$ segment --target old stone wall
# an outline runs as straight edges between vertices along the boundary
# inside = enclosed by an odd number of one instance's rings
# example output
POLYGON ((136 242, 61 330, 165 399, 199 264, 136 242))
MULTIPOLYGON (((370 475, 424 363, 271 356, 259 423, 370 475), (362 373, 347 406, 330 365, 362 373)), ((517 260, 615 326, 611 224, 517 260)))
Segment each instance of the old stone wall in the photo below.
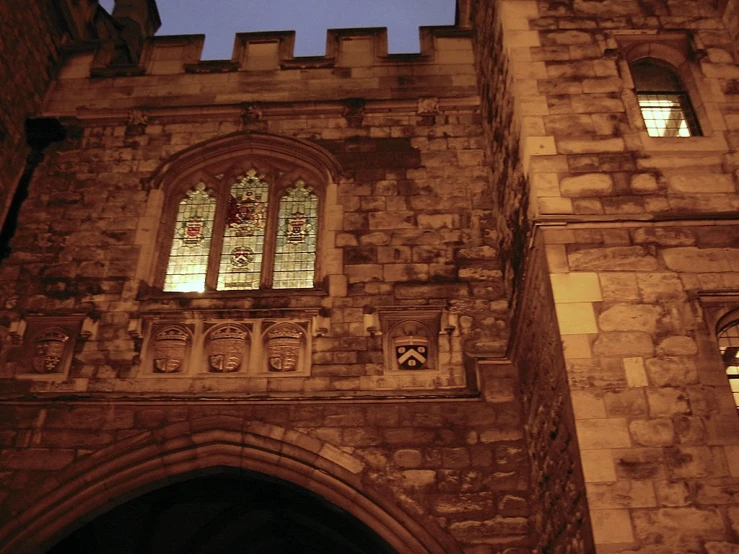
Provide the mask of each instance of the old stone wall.
MULTIPOLYGON (((71 479, 79 465, 110 458, 124 460, 154 436, 158 444, 182 434, 181 448, 193 451, 179 457, 197 468, 198 444, 206 444, 205 438, 191 444, 186 435, 210 430, 210 439, 224 444, 233 440, 230 431, 262 436, 261 447, 268 452, 282 441, 312 452, 318 468, 322 459, 340 466, 357 478, 369 493, 410 514, 413 519, 437 534, 449 533, 459 545, 473 552, 526 552, 529 539, 528 505, 526 500, 525 449, 521 440, 512 438, 520 427, 507 404, 431 402, 409 403, 282 403, 266 405, 217 402, 211 406, 161 402, 89 404, 57 403, 49 406, 6 404, 3 408, 1 467, 3 504, 0 520, 7 523, 23 515, 24 510, 71 479), (499 437, 506 433, 511 437, 505 441, 499 437)), ((168 480, 172 472, 161 471, 154 482, 168 480)), ((136 474, 136 466, 119 468, 136 474)), ((88 487, 95 481, 91 472, 88 487)), ((285 446, 282 453, 291 455, 285 446)))
MULTIPOLYGON (((738 201, 735 174, 735 23, 731 3, 696 2, 574 1, 562 2, 504 0, 476 4, 483 30, 477 32, 477 63, 485 65, 488 51, 507 59, 508 89, 514 97, 513 124, 496 130, 518 144, 520 165, 531 197, 527 210, 512 202, 501 205, 500 221, 528 211, 536 234, 544 241, 583 471, 595 547, 597 552, 731 552, 739 541, 733 526, 735 474, 731 461, 738 435, 736 411, 716 348, 715 327, 719 317, 735 306, 736 288, 731 259, 735 248, 734 214, 738 201), (628 62, 645 53, 675 66, 694 106, 703 134, 687 138, 649 137, 642 119, 628 62), (489 33, 489 26, 498 26, 500 33, 489 33)), ((528 357, 519 360, 523 385, 541 361, 528 357)), ((521 290, 521 298, 542 297, 532 279, 521 290)), ((498 72, 481 73, 491 84, 503 82, 498 72)), ((496 185, 518 190, 518 180, 511 178, 496 185)), ((549 445, 544 442, 533 455, 545 460, 549 445)), ((496 142, 495 129, 487 129, 489 142, 496 142)), ((496 195, 524 194, 497 189, 496 195)), ((491 100, 507 93, 489 92, 491 100)), ((537 416, 526 408, 528 422, 537 416)), ((566 403, 566 392, 554 396, 566 403)))
POLYGON ((640 225, 635 223, 617 228, 573 227, 567 230, 545 230, 554 296, 565 355, 595 539, 599 547, 619 552, 641 552, 660 544, 666 549, 701 552, 720 552, 737 542, 733 490, 736 486, 737 473, 733 459, 739 437, 739 422, 715 341, 715 330, 699 297, 718 290, 736 290, 736 275, 731 263, 736 225, 640 225))
POLYGON ((529 231, 529 226, 527 210, 529 199, 520 156, 521 126, 520 120, 521 106, 518 100, 517 86, 511 71, 511 60, 507 45, 507 36, 502 31, 501 11, 506 9, 505 5, 499 5, 495 2, 471 2, 473 24, 475 29, 475 59, 481 99, 481 110, 490 179, 490 188, 487 192, 488 201, 492 202, 495 215, 488 225, 492 240, 498 241, 508 292, 513 296, 517 282, 521 279, 523 270, 523 255, 529 231))
POLYGON ((26 143, 24 124, 26 118, 37 115, 47 90, 56 72, 63 33, 58 11, 52 8, 52 2, 44 0, 16 1, 7 3, 0 27, 0 49, 4 53, 0 62, 0 77, 5 85, 0 96, 0 147, 3 153, 0 168, 0 211, 4 217, 11 196, 24 167, 26 157, 30 151, 26 143))
MULTIPOLYGON (((239 35, 243 50, 238 62, 198 62, 202 37, 163 37, 148 42, 140 66, 99 66, 97 56, 81 51, 63 67, 42 114, 64 122, 69 138, 52 146, 32 182, 10 258, 0 268, 5 337, 2 391, 6 413, 1 460, 4 521, 33 517, 33 502, 58 485, 53 476, 75 472, 77 467, 177 422, 197 427, 205 414, 234 417, 239 428, 262 424, 286 429, 285 440, 324 450, 360 475, 360 486, 430 528, 455 548, 479 554, 521 554, 531 547, 528 468, 516 371, 500 359, 507 348, 509 314, 496 250, 488 232, 490 218, 480 120, 469 33, 443 27, 426 31, 421 55, 383 56, 384 32, 376 30, 335 31, 336 50, 324 58, 295 59, 286 51, 290 34, 239 35), (190 170, 223 159, 223 166, 268 155, 270 144, 288 161, 308 152, 325 161, 324 217, 320 222, 319 281, 315 289, 248 292, 162 293, 162 234, 168 228, 167 194, 190 170), (217 374, 188 360, 193 372, 158 372, 151 356, 153 331, 162 321, 198 331, 215 322, 262 328, 275 320, 298 322, 308 345, 309 361, 299 373, 272 374, 252 366, 230 375, 217 374), (388 367, 394 355, 387 324, 406 317, 430 322, 437 365, 427 371, 404 371, 388 367), (44 374, 29 361, 45 328, 71 336, 67 367, 44 374)), ((60 368, 67 362, 46 357, 43 361, 60 368)))
POLYGON ((531 463, 531 500, 537 552, 563 552, 577 553, 594 551, 593 539, 573 410, 571 387, 564 361, 551 292, 551 286, 541 238, 537 236, 538 242, 535 249, 529 252, 523 297, 515 326, 515 340, 512 346, 513 360, 520 373, 526 434, 525 438, 531 463))

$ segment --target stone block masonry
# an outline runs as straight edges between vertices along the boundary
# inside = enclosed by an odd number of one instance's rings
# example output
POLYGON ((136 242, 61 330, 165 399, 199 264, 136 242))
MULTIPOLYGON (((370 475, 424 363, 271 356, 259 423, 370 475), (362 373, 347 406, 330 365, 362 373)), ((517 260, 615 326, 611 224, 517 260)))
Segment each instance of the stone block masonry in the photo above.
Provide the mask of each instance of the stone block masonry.
MULTIPOLYGON (((738 550, 739 422, 715 336, 739 306, 736 164, 736 2, 675 0, 461 0, 455 26, 422 28, 420 54, 388 55, 384 28, 330 30, 324 57, 294 58, 292 32, 239 33, 231 60, 201 61, 202 35, 123 39, 118 24, 91 2, 63 12, 68 30, 22 24, 43 17, 39 1, 16 10, 2 39, 22 44, 0 66, 23 93, 16 107, 12 90, 0 99, 8 143, 27 114, 57 119, 68 130, 66 139, 49 147, 31 182, 10 256, 0 268, 0 552, 47 550, 80 522, 147 490, 230 468, 258 472, 303 487, 354 516, 400 553, 728 554, 738 550), (240 245, 225 251, 219 232, 201 292, 163 291, 173 235, 189 248, 205 238, 202 213, 176 217, 185 193, 215 200, 212 226, 249 240, 264 225, 263 271, 253 290, 215 290, 223 266, 252 268, 254 251, 240 245), (647 133, 631 67, 646 56, 672 67, 690 99, 700 132, 688 137, 655 137, 647 133), (277 248, 291 249, 315 231, 314 287, 273 289, 277 248), (271 185, 320 205, 315 221, 295 207, 286 219, 276 204, 233 194, 228 180, 270 181, 271 185), (88 43, 66 48, 61 63, 54 54, 63 33, 88 43), (27 27, 35 45, 24 48, 15 28, 27 27), (82 36, 80 28, 109 29, 100 36, 82 36)), ((0 171, 3 189, 25 155, 18 150, 0 171)), ((133 1, 117 7, 147 13, 155 24, 154 1, 133 1)))

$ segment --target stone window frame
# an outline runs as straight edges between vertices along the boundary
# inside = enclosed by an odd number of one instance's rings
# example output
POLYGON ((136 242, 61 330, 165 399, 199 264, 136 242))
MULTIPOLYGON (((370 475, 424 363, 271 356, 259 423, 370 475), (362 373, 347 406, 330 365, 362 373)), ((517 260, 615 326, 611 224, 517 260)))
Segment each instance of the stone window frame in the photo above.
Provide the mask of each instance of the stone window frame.
POLYGON ((734 402, 739 411, 739 307, 731 310, 720 318, 715 326, 716 340, 723 367, 729 382, 734 402), (732 357, 735 363, 729 365, 725 351, 721 351, 725 339, 729 339, 727 346, 731 346, 737 348, 732 357), (736 340, 731 341, 732 338, 736 340))
POLYGON ((687 91, 678 73, 676 68, 660 59, 652 57, 642 57, 630 63, 630 67, 639 106, 650 137, 669 138, 675 136, 686 138, 702 136, 702 132, 687 91), (663 114, 653 120, 662 121, 664 125, 663 134, 652 134, 650 127, 647 111, 649 107, 645 106, 643 97, 647 95, 651 97, 648 101, 671 102, 670 112, 678 111, 680 115, 679 126, 674 127, 669 124, 676 121, 671 117, 667 121, 663 114), (637 67, 643 67, 653 72, 658 70, 672 82, 664 86, 646 85, 637 78, 637 67), (673 131, 677 133, 683 131, 683 126, 688 135, 675 135, 666 133, 673 131))
POLYGON ((620 73, 624 81, 623 99, 631 126, 639 131, 641 141, 646 150, 655 151, 695 150, 718 151, 727 151, 728 147, 722 134, 718 132, 725 127, 716 105, 716 101, 696 61, 702 56, 702 52, 693 44, 687 33, 681 32, 664 33, 637 31, 614 32, 612 36, 618 46, 620 73), (692 111, 701 134, 688 137, 657 137, 649 136, 639 103, 631 70, 631 65, 646 58, 669 67, 678 77, 689 100, 692 111))
POLYGON ((717 369, 715 376, 707 377, 711 384, 719 385, 723 382, 727 385, 726 390, 731 392, 733 398, 731 400, 733 406, 739 414, 739 401, 733 393, 726 370, 726 366, 720 351, 719 336, 725 330, 735 325, 739 325, 739 291, 728 290, 700 291, 698 295, 708 333, 707 340, 703 347, 699 342, 699 355, 706 358, 709 367, 717 369))
POLYGON ((333 156, 322 148, 306 141, 265 133, 239 132, 212 140, 186 149, 161 166, 151 178, 152 188, 147 208, 147 214, 140 223, 137 242, 143 247, 142 264, 149 266, 139 271, 151 285, 142 289, 143 296, 225 296, 273 293, 322 291, 322 282, 328 275, 341 272, 334 262, 338 257, 333 254, 334 227, 328 221, 337 204, 336 180, 341 173, 341 168, 333 156), (213 234, 222 233, 225 226, 226 208, 225 204, 233 178, 252 169, 265 174, 270 187, 263 261, 259 289, 216 290, 220 257, 220 238, 211 244, 205 292, 163 291, 171 247, 175 234, 178 206, 186 192, 200 182, 215 189, 219 200, 213 234), (316 233, 316 248, 313 287, 271 289, 280 199, 298 181, 303 181, 318 198, 318 217, 316 233))

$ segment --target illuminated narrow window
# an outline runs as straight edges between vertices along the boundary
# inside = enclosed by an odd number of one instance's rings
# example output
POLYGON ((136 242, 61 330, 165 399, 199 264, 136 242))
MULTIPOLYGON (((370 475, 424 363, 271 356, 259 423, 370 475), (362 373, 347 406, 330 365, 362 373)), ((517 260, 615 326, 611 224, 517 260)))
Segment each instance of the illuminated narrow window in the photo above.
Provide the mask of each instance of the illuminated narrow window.
POLYGON ((179 203, 175 228, 174 238, 172 242, 164 287, 165 291, 191 292, 204 290, 208 265, 216 203, 216 199, 212 197, 203 183, 199 183, 195 188, 187 192, 184 199, 179 203))
POLYGON ((252 169, 244 176, 239 177, 230 189, 219 271, 217 290, 246 290, 259 288, 261 271, 264 252, 265 232, 268 208, 269 185, 252 169))
POLYGON ((276 241, 273 282, 273 288, 307 288, 313 286, 316 254, 316 232, 318 221, 318 198, 303 181, 297 181, 295 186, 288 189, 280 201, 278 219, 278 229, 276 241))
POLYGON ((718 337, 719 350, 721 355, 734 399, 735 405, 739 408, 739 323, 735 322, 730 325, 719 332, 718 337))
POLYGON ((701 134, 700 129, 688 96, 676 72, 665 63, 655 59, 645 58, 631 64, 631 72, 635 84, 637 96, 642 115, 646 125, 649 136, 656 137, 686 137, 697 136, 701 134))

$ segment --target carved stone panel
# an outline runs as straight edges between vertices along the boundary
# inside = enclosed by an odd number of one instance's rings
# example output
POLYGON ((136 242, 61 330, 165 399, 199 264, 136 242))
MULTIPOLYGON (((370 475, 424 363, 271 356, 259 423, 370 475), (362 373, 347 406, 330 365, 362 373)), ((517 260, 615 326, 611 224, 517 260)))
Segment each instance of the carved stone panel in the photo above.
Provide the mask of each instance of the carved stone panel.
POLYGON ((151 341, 151 371, 162 374, 183 373, 186 365, 192 340, 190 332, 186 327, 179 325, 159 325, 152 328, 151 341))
POLYGON ((211 328, 207 334, 205 348, 208 372, 215 373, 233 373, 246 371, 249 357, 248 351, 249 341, 249 332, 244 326, 233 323, 225 323, 211 328))
POLYGON ((82 321, 82 317, 71 316, 50 317, 28 317, 18 372, 18 376, 33 378, 64 378, 68 375, 78 339, 82 321))
POLYGON ((410 311, 382 314, 383 342, 386 369, 390 371, 407 372, 414 372, 438 369, 438 342, 440 313, 435 311, 410 311))
POLYGON ((266 365, 266 371, 270 373, 304 373, 308 355, 307 350, 307 332, 300 324, 289 322, 282 322, 269 325, 264 332, 262 341, 263 355, 266 365))

